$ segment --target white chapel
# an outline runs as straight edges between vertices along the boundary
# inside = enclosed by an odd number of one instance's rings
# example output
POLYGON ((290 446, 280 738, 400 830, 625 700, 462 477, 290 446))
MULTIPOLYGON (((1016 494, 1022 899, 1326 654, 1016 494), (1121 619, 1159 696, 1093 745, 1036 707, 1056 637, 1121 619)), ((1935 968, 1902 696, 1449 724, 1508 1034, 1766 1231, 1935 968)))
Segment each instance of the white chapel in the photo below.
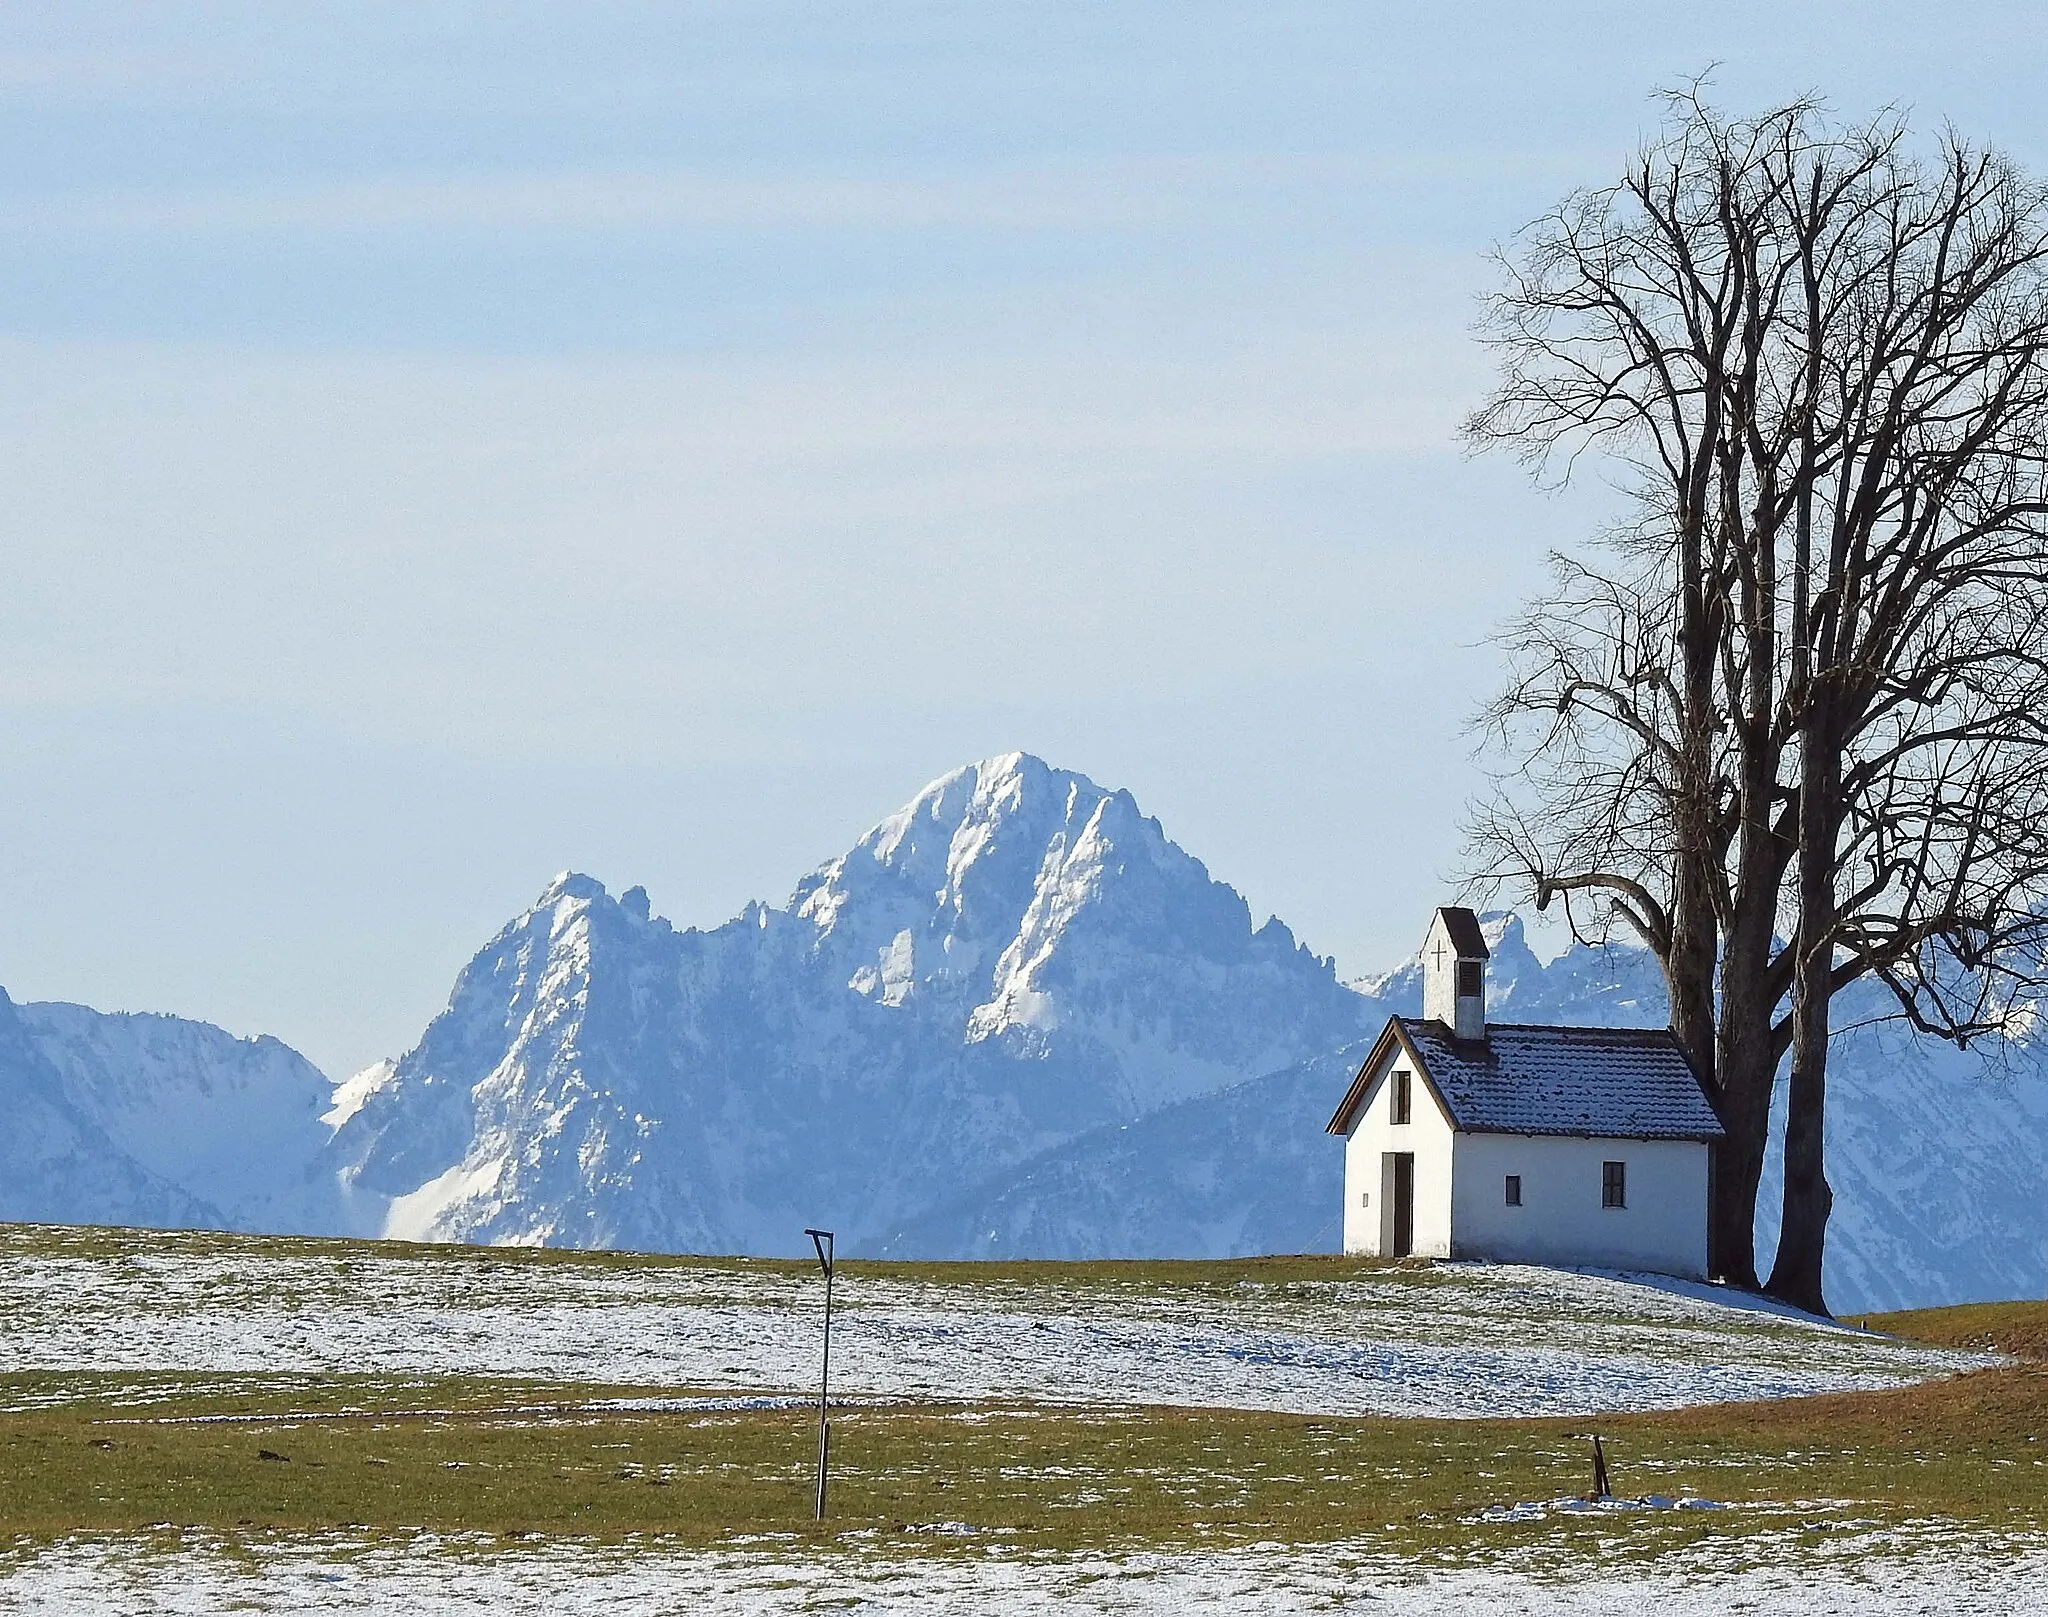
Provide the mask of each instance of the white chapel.
POLYGON ((1441 908, 1434 917, 1423 950, 1423 1016, 1390 1018, 1327 1127, 1345 1139, 1343 1242, 1346 1253, 1393 1257, 1413 1255, 1639 1269, 1696 1277, 1706 1272, 1710 1151, 1723 1132, 1677 1041, 1669 1031, 1488 1023, 1486 1009, 1487 943, 1471 909, 1441 908))

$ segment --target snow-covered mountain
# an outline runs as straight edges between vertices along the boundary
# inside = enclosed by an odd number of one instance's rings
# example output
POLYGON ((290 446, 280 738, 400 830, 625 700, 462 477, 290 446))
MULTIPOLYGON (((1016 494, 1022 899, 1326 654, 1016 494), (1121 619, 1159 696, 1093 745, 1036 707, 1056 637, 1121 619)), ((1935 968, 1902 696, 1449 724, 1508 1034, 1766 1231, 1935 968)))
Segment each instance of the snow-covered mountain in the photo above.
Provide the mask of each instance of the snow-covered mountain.
POLYGON ((207 1226, 224 1222, 219 1210, 147 1169, 119 1147, 100 1124, 68 1094, 64 1078, 39 1047, 19 1008, 0 990, 0 1220, 116 1224, 150 1226, 207 1226))
POLYGON ((1169 839, 1129 796, 1015 753, 950 773, 801 884, 784 907, 752 906, 721 928, 678 932, 652 914, 639 888, 615 899, 588 877, 562 876, 463 971, 449 1006, 408 1056, 343 1087, 335 1146, 354 1194, 388 1198, 387 1232, 410 1237, 705 1250, 798 1251, 806 1225, 834 1226, 857 1248, 952 1192, 1079 1135, 1304 1059, 1362 1036, 1373 1009, 1274 919, 1255 930, 1244 900, 1169 839))
MULTIPOLYGON (((104 1013, 80 1005, 51 1002, 18 1006, 22 1030, 59 1079, 66 1101, 97 1128, 118 1155, 157 1181, 173 1187, 206 1211, 172 1220, 248 1231, 357 1233, 363 1226, 350 1216, 326 1155, 331 1129, 321 1121, 334 1087, 311 1063, 274 1037, 240 1038, 210 1024, 159 1014, 104 1013)), ((94 1222, 163 1223, 155 1216, 125 1216, 112 1205, 94 1222)))
MULTIPOLYGON (((837 1228, 845 1251, 952 1257, 1229 1255, 1335 1247, 1341 1151, 1321 1128, 1385 1015, 1420 1008, 1417 964, 1348 986, 1274 919, 1255 929, 1245 903, 1120 793, 1015 753, 946 775, 773 907, 756 904, 720 928, 674 930, 635 887, 615 898, 588 876, 563 875, 474 958, 415 1049, 334 1087, 283 1045, 168 1017, 106 1015, 73 1005, 0 1005, 0 1216, 691 1251, 799 1252, 806 1224, 837 1228)), ((1830 1170, 1837 1196, 1827 1275, 1836 1307, 1857 1309, 2048 1292, 2048 1078, 1988 1075, 1977 1057, 1869 1025, 1842 1033, 1831 1072, 1830 1170)), ((1489 990, 1495 1020, 1655 1026, 1665 1018, 1658 973, 1640 951, 1581 947, 1541 962, 1512 916, 1492 916, 1489 990)), ((1883 1009, 1848 998, 1841 1026, 1883 1009)))

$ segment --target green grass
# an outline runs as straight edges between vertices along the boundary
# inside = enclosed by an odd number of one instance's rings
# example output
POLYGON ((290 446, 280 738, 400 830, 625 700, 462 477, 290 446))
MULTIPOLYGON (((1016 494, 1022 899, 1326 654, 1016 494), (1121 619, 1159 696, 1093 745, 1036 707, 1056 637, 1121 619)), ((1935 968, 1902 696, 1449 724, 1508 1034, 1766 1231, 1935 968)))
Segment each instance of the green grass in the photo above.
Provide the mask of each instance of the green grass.
MULTIPOLYGON (((1220 1411, 899 1406, 835 1411, 831 1533, 861 1528, 920 1547, 942 1542, 905 1531, 921 1523, 962 1522, 1022 1547, 1052 1550, 1380 1537, 1390 1548, 1528 1543, 1658 1549, 1699 1537, 1784 1527, 1783 1503, 1838 1499, 1848 1515, 1894 1521, 1939 1516, 1988 1527, 2038 1529, 2048 1518, 2048 1368, 1990 1371, 1902 1391, 1599 1419, 1619 1493, 1698 1494, 1765 1510, 1550 1519, 1540 1525, 1461 1523, 1487 1506, 1583 1493, 1589 1481, 1585 1420, 1453 1421, 1315 1418, 1220 1411)), ((161 1524, 221 1531, 354 1529, 613 1538, 644 1532, 705 1544, 774 1531, 808 1534, 816 1426, 807 1411, 619 1412, 581 1407, 622 1390, 452 1378, 166 1378, 69 1375, 0 1377, 0 1399, 21 1412, 0 1416, 0 1534, 42 1540, 78 1532, 131 1533, 161 1524)))

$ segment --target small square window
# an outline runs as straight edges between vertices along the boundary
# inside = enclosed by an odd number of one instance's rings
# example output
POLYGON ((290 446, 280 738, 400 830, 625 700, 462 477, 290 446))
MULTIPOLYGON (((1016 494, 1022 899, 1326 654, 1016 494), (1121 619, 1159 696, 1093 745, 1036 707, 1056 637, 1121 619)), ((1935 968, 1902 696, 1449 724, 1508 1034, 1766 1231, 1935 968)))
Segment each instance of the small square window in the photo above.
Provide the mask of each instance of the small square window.
POLYGON ((1603 1163, 1602 1180, 1602 1208, 1626 1208, 1626 1186, 1625 1161, 1607 1161, 1603 1163))
POLYGON ((1411 1120, 1411 1075, 1405 1071, 1398 1071, 1393 1075, 1390 1105, 1392 1124, 1408 1125, 1411 1120))
POLYGON ((1505 1175, 1505 1205, 1513 1207, 1522 1206, 1522 1183, 1521 1176, 1517 1174, 1505 1175))
POLYGON ((1457 963, 1456 976, 1456 992, 1461 997, 1477 997, 1483 993, 1483 963, 1475 960, 1461 960, 1457 963))

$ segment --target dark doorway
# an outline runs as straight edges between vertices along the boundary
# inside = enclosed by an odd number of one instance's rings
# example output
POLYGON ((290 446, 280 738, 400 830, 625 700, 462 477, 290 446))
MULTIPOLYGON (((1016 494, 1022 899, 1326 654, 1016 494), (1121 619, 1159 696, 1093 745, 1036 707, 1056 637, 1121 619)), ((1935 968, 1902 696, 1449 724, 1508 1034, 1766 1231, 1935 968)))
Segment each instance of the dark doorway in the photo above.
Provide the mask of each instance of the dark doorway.
POLYGON ((1413 1254, 1414 1153, 1395 1153, 1393 1158, 1392 1219, 1393 1223, 1391 1256, 1398 1258, 1413 1254))

